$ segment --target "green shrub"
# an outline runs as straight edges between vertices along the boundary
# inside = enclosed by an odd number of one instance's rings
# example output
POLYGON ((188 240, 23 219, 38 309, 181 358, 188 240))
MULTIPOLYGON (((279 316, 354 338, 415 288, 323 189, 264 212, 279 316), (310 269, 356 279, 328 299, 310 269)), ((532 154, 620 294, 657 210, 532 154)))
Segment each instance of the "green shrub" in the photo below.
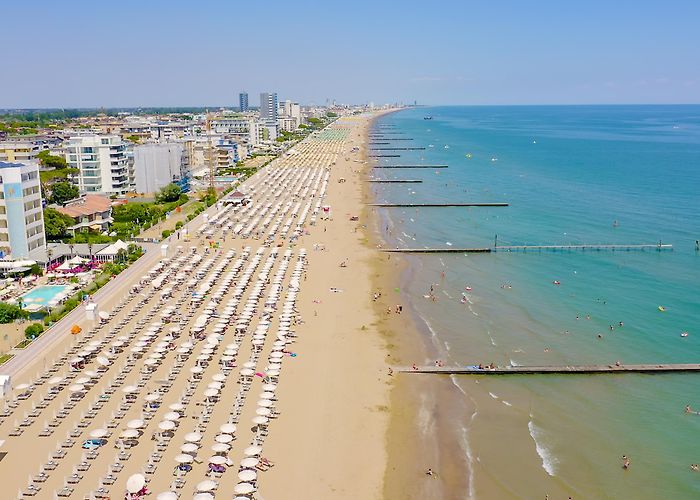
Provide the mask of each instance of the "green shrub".
POLYGON ((44 326, 40 323, 35 323, 25 328, 25 338, 30 340, 34 339, 40 335, 44 330, 44 326))
POLYGON ((162 233, 162 238, 164 239, 169 237, 172 233, 172 231, 168 230, 163 230, 162 233))
POLYGON ((178 221, 175 226, 175 229, 178 230, 182 228, 184 224, 182 221, 178 221))

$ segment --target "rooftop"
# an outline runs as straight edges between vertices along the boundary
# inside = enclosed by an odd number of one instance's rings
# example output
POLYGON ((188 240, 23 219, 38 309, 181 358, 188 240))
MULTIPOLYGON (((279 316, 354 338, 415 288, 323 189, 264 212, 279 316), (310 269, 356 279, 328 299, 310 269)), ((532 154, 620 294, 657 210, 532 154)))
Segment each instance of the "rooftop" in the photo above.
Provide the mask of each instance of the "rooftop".
POLYGON ((60 212, 70 216, 71 217, 77 217, 85 215, 90 215, 99 212, 106 212, 111 206, 111 200, 105 196, 87 194, 66 203, 66 205, 57 209, 60 212))

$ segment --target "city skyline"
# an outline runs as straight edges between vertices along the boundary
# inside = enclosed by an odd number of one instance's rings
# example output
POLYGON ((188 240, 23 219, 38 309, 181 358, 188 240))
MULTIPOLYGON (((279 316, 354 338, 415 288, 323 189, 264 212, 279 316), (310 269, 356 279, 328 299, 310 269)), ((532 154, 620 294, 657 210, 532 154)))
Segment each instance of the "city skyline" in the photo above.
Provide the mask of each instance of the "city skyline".
POLYGON ((66 4, 32 1, 6 5, 5 18, 31 20, 31 36, 27 36, 26 23, 7 23, 4 31, 9 40, 22 41, 24 50, 7 51, 4 66, 17 76, 0 80, 0 108, 148 107, 197 106, 213 103, 235 106, 243 88, 254 96, 268 89, 306 105, 324 105, 327 100, 350 104, 398 102, 432 104, 648 104, 700 102, 700 68, 688 62, 698 59, 693 52, 700 41, 694 22, 700 14, 700 4, 678 0, 660 4, 622 2, 611 5, 601 1, 565 6, 549 1, 527 4, 481 5, 475 2, 445 2, 440 8, 415 2, 406 4, 357 2, 347 12, 336 6, 320 11, 312 1, 302 1, 283 16, 271 16, 263 37, 260 33, 254 6, 212 1, 196 3, 154 1, 144 5, 129 1, 117 12, 104 5, 75 1, 66 4), (25 57, 28 51, 45 54, 48 46, 60 48, 55 54, 37 60, 25 57), (237 54, 247 59, 246 64, 219 64, 237 54), (75 72, 76 62, 89 61, 89 71, 75 72), (173 37, 184 37, 189 41, 173 50, 173 37), (267 54, 275 54, 275 64, 267 64, 267 54), (294 50, 285 52, 291 33, 294 50))

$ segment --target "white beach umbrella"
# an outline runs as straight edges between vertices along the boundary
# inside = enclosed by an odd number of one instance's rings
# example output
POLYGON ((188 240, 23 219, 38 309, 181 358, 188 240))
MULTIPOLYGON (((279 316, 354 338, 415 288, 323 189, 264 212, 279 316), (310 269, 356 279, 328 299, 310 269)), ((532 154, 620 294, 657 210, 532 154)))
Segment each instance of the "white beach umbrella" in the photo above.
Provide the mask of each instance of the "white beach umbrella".
POLYGON ((202 435, 196 432, 190 432, 184 436, 184 440, 187 442, 194 443, 201 441, 202 437, 202 435))
POLYGON ((150 402, 154 402, 159 400, 161 396, 157 393, 149 393, 151 394, 147 394, 144 398, 145 401, 150 402))
POLYGON ((173 403, 168 406, 169 409, 175 411, 179 412, 184 410, 185 408, 185 406, 181 403, 173 403))
POLYGON ((220 382, 222 383, 226 380, 226 376, 225 375, 221 373, 217 373, 212 376, 212 380, 216 382, 220 382))
POLYGON ((216 465, 222 465, 226 464, 227 460, 226 457, 220 455, 216 455, 211 457, 210 456, 209 463, 216 465))
POLYGON ((272 406, 273 405, 272 401, 271 401, 267 399, 260 399, 262 400, 258 400, 257 405, 261 407, 265 407, 268 408, 272 406))
POLYGON ((210 480, 206 480, 202 481, 196 485, 196 491, 201 492, 207 492, 215 490, 217 486, 217 482, 210 480))
POLYGON ((126 488, 129 493, 137 493, 144 487, 145 483, 145 477, 141 474, 134 474, 129 477, 127 481, 126 488))
POLYGON ((215 437, 215 441, 218 443, 227 444, 233 441, 233 437, 229 434, 220 434, 215 437))
POLYGON ((246 482, 244 482, 237 484, 234 488, 234 493, 239 494, 244 494, 244 495, 252 493, 255 491, 255 487, 251 484, 246 482))
POLYGON ((47 383, 50 385, 56 385, 61 383, 64 379, 63 377, 59 376, 55 376, 51 378, 50 378, 47 383))
POLYGON ((230 445, 223 443, 216 443, 210 447, 215 453, 225 453, 229 451, 230 449, 230 445))
POLYGON ((201 367, 199 366, 195 366, 190 368, 190 372, 194 374, 200 374, 205 370, 201 367))
POLYGON ((169 431, 174 429, 175 428, 175 424, 173 421, 165 420, 163 421, 162 421, 158 424, 158 428, 163 431, 169 431))
POLYGON ((73 384, 68 387, 68 390, 73 393, 77 393, 82 392, 85 390, 84 386, 80 384, 73 384))
POLYGON ((143 427, 144 425, 144 421, 140 419, 133 419, 127 423, 127 427, 130 429, 139 429, 143 427))
POLYGON ((257 458, 253 457, 249 457, 242 459, 240 463, 240 466, 244 468, 253 468, 258 465, 259 461, 257 458))
POLYGON ((110 363, 108 359, 107 358, 102 356, 98 356, 96 359, 96 361, 99 365, 104 366, 109 366, 110 363))
POLYGON ((206 397, 214 397, 218 395, 219 393, 220 392, 216 389, 208 389, 204 391, 203 395, 206 397))
POLYGON ((122 438, 131 439, 136 438, 140 435, 139 434, 138 430, 134 429, 127 429, 121 432, 120 437, 122 438))
POLYGON ((272 411, 268 408, 262 407, 258 407, 260 408, 256 408, 256 415, 268 417, 271 415, 272 411))
POLYGON ((223 433, 228 434, 232 434, 236 432, 236 428, 235 424, 229 423, 225 423, 220 426, 219 430, 223 433))
POLYGON ((129 385, 122 388, 122 392, 126 394, 130 394, 133 393, 138 392, 138 387, 137 387, 133 385, 129 385))
POLYGON ((245 469, 240 472, 239 472, 238 476, 241 481, 249 482, 254 481, 257 477, 257 473, 253 470, 249 469, 245 469))
POLYGON ((174 411, 170 411, 164 415, 163 416, 163 420, 169 420, 172 422, 176 422, 181 419, 180 418, 180 414, 178 412, 174 411))
POLYGON ((194 459, 192 455, 188 454, 179 454, 175 456, 175 460, 176 462, 181 464, 192 463, 194 459))
POLYGON ((165 491, 167 492, 162 492, 160 493, 156 496, 156 500, 178 500, 178 496, 177 493, 170 491, 165 491))
POLYGON ((198 492, 200 493, 196 493, 193 497, 193 500, 214 500, 214 495, 208 492, 198 492))
POLYGON ((250 446, 244 450, 244 454, 247 456, 255 456, 259 455, 262 451, 262 447, 254 445, 250 446))
POLYGON ((244 376, 253 376, 255 372, 251 369, 245 368, 243 369, 241 369, 240 374, 244 376))
POLYGON ((107 435, 107 431, 105 429, 99 428, 90 432, 90 437, 93 438, 98 439, 103 438, 107 435))
POLYGON ((261 393, 259 397, 261 398, 259 399, 273 399, 275 396, 276 395, 272 392, 266 392, 268 391, 261 393))
POLYGON ((257 425, 264 425, 268 423, 268 418, 265 416, 256 415, 258 416, 256 416, 252 418, 252 422, 257 425))
POLYGON ((180 451, 184 453, 192 454, 197 452, 198 448, 198 445, 192 442, 187 442, 180 447, 180 451))
POLYGON ((262 388, 265 391, 272 392, 276 390, 277 386, 276 384, 264 384, 263 383, 262 388))

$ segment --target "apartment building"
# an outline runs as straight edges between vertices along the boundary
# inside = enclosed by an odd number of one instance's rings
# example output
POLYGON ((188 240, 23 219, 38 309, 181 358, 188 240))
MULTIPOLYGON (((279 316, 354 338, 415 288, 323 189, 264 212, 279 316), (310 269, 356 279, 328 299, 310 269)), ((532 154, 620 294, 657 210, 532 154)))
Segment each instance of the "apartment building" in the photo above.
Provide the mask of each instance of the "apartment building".
POLYGON ((123 194, 130 190, 130 164, 127 157, 127 146, 118 135, 89 135, 71 137, 66 148, 66 159, 70 167, 80 171, 71 179, 79 188, 81 193, 123 194))
POLYGON ((0 162, 0 251, 3 257, 9 256, 14 259, 32 258, 34 254, 42 254, 46 243, 43 216, 42 198, 38 164, 31 162, 24 163, 10 162, 0 162))

